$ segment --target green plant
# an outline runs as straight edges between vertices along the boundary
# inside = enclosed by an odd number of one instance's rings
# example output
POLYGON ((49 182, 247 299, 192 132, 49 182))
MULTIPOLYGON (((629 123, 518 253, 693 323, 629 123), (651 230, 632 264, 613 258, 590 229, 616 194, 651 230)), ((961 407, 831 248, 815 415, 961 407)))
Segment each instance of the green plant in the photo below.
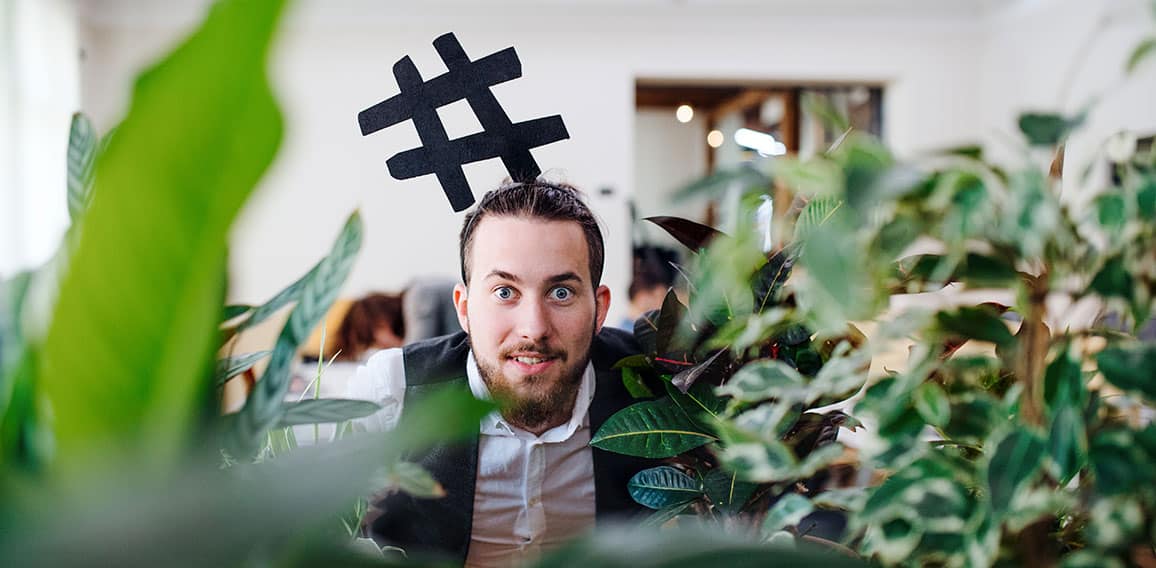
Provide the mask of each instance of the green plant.
MULTIPOLYGON (((764 533, 795 524, 815 507, 842 509, 849 517, 848 545, 882 564, 939 565, 1118 565, 1152 558, 1156 537, 1156 428, 1134 414, 1156 403, 1156 346, 1133 336, 1152 316, 1156 279, 1156 152, 1136 153, 1134 137, 1117 136, 1115 174, 1085 209, 1060 199, 1064 139, 1084 122, 1085 111, 1071 117, 1050 113, 1023 113, 1018 124, 1033 154, 1050 160, 1010 172, 984 160, 981 149, 968 146, 914 161, 899 161, 877 139, 849 130, 829 152, 808 160, 782 159, 745 165, 690 184, 682 195, 739 196, 736 236, 718 239, 714 230, 667 217, 656 221, 700 254, 685 275, 691 293, 689 309, 670 296, 660 312, 641 319, 636 332, 648 355, 623 362, 626 380, 639 396, 654 396, 646 373, 662 377, 660 400, 641 402, 608 422, 591 443, 610 450, 674 459, 672 464, 641 473, 630 489, 639 502, 660 509, 654 520, 664 523, 689 506, 709 518, 732 514, 725 496, 740 495, 738 512, 760 521, 764 533), (887 478, 879 487, 795 494, 792 485, 830 462, 820 459, 815 469, 798 466, 820 453, 786 452, 800 410, 849 397, 863 384, 868 360, 912 344, 906 368, 871 381, 853 406, 875 440, 864 448, 862 467, 878 468, 887 478), (794 218, 775 227, 776 242, 790 244, 763 260, 751 239, 755 199, 777 182, 802 197, 794 218), (892 310, 896 295, 939 291, 948 284, 961 291, 992 290, 1011 305, 979 300, 931 308, 892 310), (1073 320, 1089 304, 1116 315, 1117 326, 1073 320), (848 322, 867 322, 875 328, 869 339, 847 337, 848 322), (741 490, 719 498, 713 481, 722 472, 741 490), (774 506, 751 496, 751 481, 782 497, 774 506), (750 305, 751 284, 757 289, 779 289, 750 305), (814 367, 804 371, 798 356, 811 350, 814 367), (784 278, 764 286, 765 271, 784 278), (802 351, 783 353, 797 339, 802 351)), ((1149 38, 1135 49, 1126 66, 1131 72, 1154 51, 1149 38)))
POLYGON ((857 421, 841 411, 821 409, 851 396, 865 383, 868 360, 852 349, 862 338, 854 328, 845 328, 843 335, 816 336, 799 316, 792 290, 785 287, 798 253, 791 248, 764 255, 751 223, 740 223, 738 233, 729 236, 682 218, 650 218, 697 254, 692 267, 679 268, 688 281, 689 305, 685 307, 671 290, 661 309, 644 315, 636 322, 635 333, 644 353, 620 362, 627 387, 644 399, 612 416, 592 438, 591 445, 610 451, 649 458, 672 458, 671 463, 642 471, 631 480, 629 490, 637 502, 657 510, 651 522, 662 523, 688 510, 727 526, 745 526, 767 538, 811 513, 811 501, 797 497, 797 491, 815 491, 821 484, 812 478, 843 455, 843 447, 834 441, 839 427, 855 428, 857 421))
POLYGON ((200 28, 137 81, 130 110, 115 132, 100 142, 84 116, 75 116, 70 140, 68 201, 74 222, 52 262, 0 284, 0 564, 27 566, 109 565, 113 566, 384 563, 351 550, 339 517, 374 487, 370 481, 385 465, 398 486, 421 489, 424 478, 400 461, 405 453, 444 437, 469 434, 491 406, 452 392, 416 412, 390 436, 349 436, 323 447, 294 449, 287 426, 325 421, 339 422, 375 411, 378 406, 364 401, 320 400, 285 402, 289 367, 299 344, 330 307, 360 246, 361 222, 355 213, 345 225, 331 253, 295 283, 260 307, 225 307, 227 235, 234 218, 272 160, 281 138, 281 118, 265 76, 266 55, 284 2, 280 0, 218 1, 200 28), (272 351, 216 357, 222 344, 239 331, 292 304, 292 311, 272 351), (221 417, 219 386, 265 357, 271 360, 241 413, 221 417))

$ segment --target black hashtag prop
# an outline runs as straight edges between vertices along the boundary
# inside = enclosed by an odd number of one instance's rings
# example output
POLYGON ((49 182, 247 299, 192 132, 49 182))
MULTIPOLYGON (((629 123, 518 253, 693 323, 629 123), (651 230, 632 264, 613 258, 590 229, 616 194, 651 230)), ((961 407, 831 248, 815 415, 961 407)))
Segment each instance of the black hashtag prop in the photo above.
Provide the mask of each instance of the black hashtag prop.
POLYGON ((454 35, 447 32, 432 43, 449 71, 424 83, 411 57, 405 56, 394 65, 393 72, 401 93, 360 112, 358 118, 363 137, 412 118, 423 146, 398 153, 387 160, 388 171, 395 178, 401 180, 434 173, 456 213, 466 209, 475 202, 462 168, 464 164, 500 157, 511 177, 516 181, 532 180, 542 172, 531 155, 530 149, 569 138, 561 117, 557 115, 516 123, 512 122, 494 96, 489 87, 521 77, 521 64, 514 49, 510 47, 472 62, 454 35), (450 141, 437 112, 437 108, 465 98, 482 127, 480 132, 450 141))

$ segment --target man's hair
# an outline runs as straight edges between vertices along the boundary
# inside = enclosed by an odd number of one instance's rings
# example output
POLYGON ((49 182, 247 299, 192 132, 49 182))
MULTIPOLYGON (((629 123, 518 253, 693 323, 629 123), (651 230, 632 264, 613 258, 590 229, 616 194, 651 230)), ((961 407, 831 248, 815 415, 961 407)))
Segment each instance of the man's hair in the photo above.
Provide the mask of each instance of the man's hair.
POLYGON ((514 217, 552 221, 568 221, 578 223, 583 231, 588 249, 589 267, 593 287, 600 285, 604 262, 604 242, 597 220, 582 199, 582 193, 572 185, 536 180, 531 182, 517 183, 506 183, 494 190, 487 192, 475 208, 465 216, 459 242, 461 276, 464 284, 469 284, 469 263, 475 230, 482 220, 488 216, 497 217, 514 217))

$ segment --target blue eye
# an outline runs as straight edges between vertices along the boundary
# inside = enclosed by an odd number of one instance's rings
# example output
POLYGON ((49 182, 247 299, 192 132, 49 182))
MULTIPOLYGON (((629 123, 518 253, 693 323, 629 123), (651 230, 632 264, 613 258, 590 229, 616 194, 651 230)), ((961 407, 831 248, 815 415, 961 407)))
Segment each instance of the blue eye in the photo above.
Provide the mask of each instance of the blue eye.
POLYGON ((555 300, 564 301, 568 300, 572 298, 574 294, 569 288, 563 287, 557 287, 552 289, 550 293, 551 297, 555 300))
POLYGON ((493 293, 498 299, 503 300, 508 300, 513 299, 515 294, 512 288, 506 286, 502 286, 495 289, 493 293))

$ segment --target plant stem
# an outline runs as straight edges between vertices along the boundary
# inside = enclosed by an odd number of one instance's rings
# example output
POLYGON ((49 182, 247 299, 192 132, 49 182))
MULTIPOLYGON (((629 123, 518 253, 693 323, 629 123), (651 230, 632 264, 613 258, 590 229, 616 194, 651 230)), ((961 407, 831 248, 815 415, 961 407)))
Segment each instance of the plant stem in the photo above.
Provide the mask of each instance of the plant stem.
POLYGON ((1050 342, 1050 331, 1044 322, 1047 311, 1045 302, 1048 291, 1048 271, 1046 267, 1036 276, 1029 276, 1026 281, 1028 289, 1028 309, 1018 334, 1019 341, 1015 372, 1017 379, 1023 384, 1023 394, 1021 400, 1021 414, 1027 423, 1034 426, 1042 426, 1044 417, 1043 410, 1043 381, 1047 354, 1050 342))

